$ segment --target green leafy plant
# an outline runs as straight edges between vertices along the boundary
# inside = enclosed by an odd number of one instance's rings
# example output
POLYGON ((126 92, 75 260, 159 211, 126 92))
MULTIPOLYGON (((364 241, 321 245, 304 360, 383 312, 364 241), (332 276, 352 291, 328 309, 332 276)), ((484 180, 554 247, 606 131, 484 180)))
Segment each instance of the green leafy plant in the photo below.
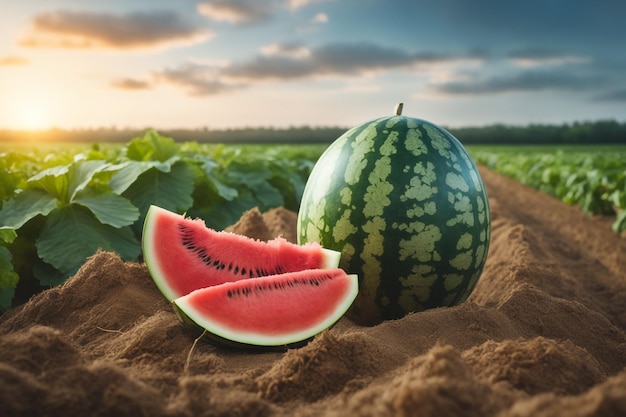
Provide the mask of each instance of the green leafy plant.
POLYGON ((481 163, 493 170, 513 178, 525 184, 554 196, 571 205, 578 205, 585 213, 615 216, 612 228, 616 233, 626 230, 626 164, 626 148, 618 146, 605 148, 599 147, 500 147, 496 146, 488 147, 475 146, 470 148, 472 155, 481 163))
POLYGON ((9 304, 14 293, 14 289, 19 280, 19 276, 15 271, 12 262, 12 255, 9 249, 5 245, 12 243, 17 236, 14 228, 7 226, 2 226, 0 229, 0 306, 5 306, 9 304))
POLYGON ((86 258, 100 248, 114 250, 129 260, 139 255, 139 247, 136 243, 129 227, 137 218, 139 213, 136 207, 127 199, 114 193, 106 183, 110 173, 118 169, 116 165, 100 160, 88 160, 78 157, 74 161, 68 164, 46 169, 28 179, 24 188, 5 204, 0 211, 0 224, 18 231, 25 225, 40 216, 45 218, 34 243, 38 258, 33 260, 34 272, 42 285, 56 285, 68 276, 76 272, 86 258), (58 274, 36 274, 43 270, 50 270, 50 265, 58 274))
POLYGON ((180 143, 151 130, 121 146, 101 146, 94 144, 86 149, 63 148, 53 153, 36 152, 3 154, 0 167, 0 311, 24 301, 37 291, 60 284, 77 271, 87 258, 100 249, 114 251, 126 260, 141 260, 141 232, 148 207, 152 204, 177 212, 204 219, 209 226, 220 230, 236 222, 244 211, 256 206, 263 210, 282 205, 296 211, 309 172, 324 147, 201 145, 195 142, 180 143))

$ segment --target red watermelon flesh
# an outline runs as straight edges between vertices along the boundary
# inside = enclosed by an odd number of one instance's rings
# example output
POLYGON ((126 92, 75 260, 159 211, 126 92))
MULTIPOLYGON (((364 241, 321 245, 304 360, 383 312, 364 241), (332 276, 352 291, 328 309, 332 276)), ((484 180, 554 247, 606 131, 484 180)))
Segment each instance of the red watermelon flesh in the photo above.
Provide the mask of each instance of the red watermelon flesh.
POLYGON ((265 242, 227 232, 216 231, 207 227, 201 219, 194 220, 156 206, 151 206, 148 211, 143 230, 142 243, 145 261, 155 283, 166 298, 170 301, 187 294, 197 289, 239 280, 315 268, 334 268, 338 265, 340 253, 322 248, 319 244, 296 245, 280 238, 265 242))
POLYGON ((307 270, 264 277, 251 280, 243 280, 200 289, 173 301, 180 317, 181 311, 184 316, 203 329, 215 340, 225 340, 239 344, 259 346, 282 346, 295 344, 307 340, 336 323, 344 314, 352 303, 358 291, 358 280, 356 275, 349 275, 339 268, 307 270))

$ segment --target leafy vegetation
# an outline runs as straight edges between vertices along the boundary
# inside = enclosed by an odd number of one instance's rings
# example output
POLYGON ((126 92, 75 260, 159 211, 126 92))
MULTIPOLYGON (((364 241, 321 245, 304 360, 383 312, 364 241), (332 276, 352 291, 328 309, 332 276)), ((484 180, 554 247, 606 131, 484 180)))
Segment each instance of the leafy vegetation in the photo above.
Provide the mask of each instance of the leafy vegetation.
POLYGON ((0 197, 3 202, 0 211, 0 310, 21 302, 40 289, 59 284, 76 272, 86 259, 100 249, 116 251, 124 260, 139 260, 141 256, 141 234, 144 218, 150 204, 204 219, 208 226, 221 229, 237 221, 243 212, 255 206, 263 211, 279 205, 296 211, 308 174, 324 147, 238 146, 201 145, 193 142, 181 144, 152 130, 122 146, 101 147, 97 144, 81 151, 68 146, 52 151, 4 152, 0 161, 0 197))
MULTIPOLYGON (((263 211, 276 206, 297 210, 304 186, 314 164, 327 144, 295 145, 226 145, 179 142, 150 130, 123 144, 49 144, 0 146, 0 311, 24 301, 41 289, 60 284, 83 264, 86 258, 100 249, 117 251, 124 260, 141 260, 140 238, 146 211, 150 203, 203 219, 209 227, 221 229, 236 222, 244 211, 256 206, 263 211)), ((614 227, 617 232, 626 228, 626 147, 532 147, 468 146, 470 152, 478 162, 573 204, 590 213, 615 214, 614 227)))
POLYGON ((492 170, 513 178, 527 185, 552 195, 571 205, 578 205, 584 211, 590 214, 616 215, 612 227, 615 232, 626 230, 626 160, 626 147, 621 146, 603 147, 499 147, 472 147, 471 152, 474 158, 492 170))

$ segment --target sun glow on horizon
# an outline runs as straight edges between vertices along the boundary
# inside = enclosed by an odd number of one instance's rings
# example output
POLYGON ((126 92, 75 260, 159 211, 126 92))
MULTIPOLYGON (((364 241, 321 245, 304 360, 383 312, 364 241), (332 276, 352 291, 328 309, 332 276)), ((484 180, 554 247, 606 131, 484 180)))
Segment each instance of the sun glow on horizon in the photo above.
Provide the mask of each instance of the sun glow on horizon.
POLYGON ((46 130, 52 128, 54 124, 53 118, 58 110, 58 105, 55 106, 53 95, 50 91, 45 91, 42 89, 27 90, 23 88, 23 84, 16 81, 6 93, 7 100, 3 103, 2 115, 0 122, 3 128, 19 130, 32 131, 46 130))
POLYGON ((45 130, 51 128, 51 121, 49 115, 44 108, 34 104, 20 110, 15 121, 15 127, 24 130, 45 130))

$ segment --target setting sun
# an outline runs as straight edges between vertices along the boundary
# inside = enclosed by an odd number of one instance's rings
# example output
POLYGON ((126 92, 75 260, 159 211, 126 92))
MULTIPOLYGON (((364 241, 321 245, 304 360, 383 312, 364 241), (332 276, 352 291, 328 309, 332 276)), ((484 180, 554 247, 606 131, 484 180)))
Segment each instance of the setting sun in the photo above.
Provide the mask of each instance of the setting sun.
POLYGON ((48 114, 44 108, 36 105, 30 105, 24 108, 17 114, 15 124, 18 128, 28 130, 40 130, 49 128, 51 122, 48 114))
MULTIPOLYGON (((6 96, 12 98, 3 103, 2 116, 3 122, 7 127, 20 130, 44 130, 49 128, 56 124, 55 117, 55 113, 59 111, 54 107, 56 92, 47 91, 43 88, 28 90, 24 88, 25 83, 21 80, 16 79, 11 88, 5 90, 6 96)), ((37 85, 41 84, 32 79, 31 84, 37 85)))

